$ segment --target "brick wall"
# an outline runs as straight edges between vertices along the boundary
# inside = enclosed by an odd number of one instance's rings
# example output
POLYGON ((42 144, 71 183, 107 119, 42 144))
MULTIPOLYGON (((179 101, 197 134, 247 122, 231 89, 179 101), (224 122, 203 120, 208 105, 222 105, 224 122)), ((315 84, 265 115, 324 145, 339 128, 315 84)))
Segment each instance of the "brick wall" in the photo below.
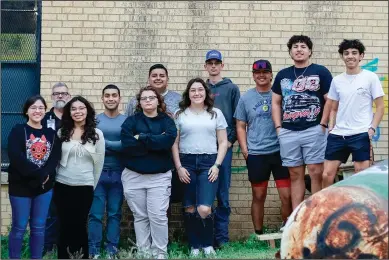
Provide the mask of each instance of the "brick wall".
MULTIPOLYGON (((58 81, 64 81, 69 85, 71 93, 84 95, 92 102, 100 113, 103 107, 100 101, 100 91, 108 83, 118 84, 123 91, 123 106, 136 92, 138 88, 145 85, 148 69, 152 64, 160 62, 166 65, 169 70, 169 88, 181 92, 190 78, 197 76, 207 77, 203 67, 205 51, 215 48, 223 52, 225 65, 223 76, 231 78, 239 86, 242 93, 254 86, 251 76, 250 68, 253 61, 259 58, 269 59, 273 65, 274 74, 283 68, 292 64, 287 51, 286 42, 294 34, 306 34, 312 38, 314 45, 312 61, 327 66, 334 76, 344 71, 343 64, 337 53, 337 45, 345 38, 359 38, 366 45, 367 51, 363 64, 380 76, 388 94, 387 74, 388 62, 388 3, 383 1, 201 1, 151 2, 119 1, 43 1, 42 38, 42 60, 41 93, 49 99, 51 86, 58 81)), ((244 162, 235 143, 234 149, 232 186, 230 191, 232 210, 230 229, 233 238, 244 236, 252 232, 250 209, 251 193, 244 162)), ((266 203, 266 212, 265 221, 268 226, 275 227, 280 223, 278 195, 271 182, 266 203)), ((386 115, 380 126, 380 134, 374 143, 376 159, 388 158, 388 123, 386 115)), ((177 214, 171 226, 180 226, 177 214)), ((172 211, 180 214, 178 206, 172 211)), ((7 216, 1 215, 4 224, 7 216)))

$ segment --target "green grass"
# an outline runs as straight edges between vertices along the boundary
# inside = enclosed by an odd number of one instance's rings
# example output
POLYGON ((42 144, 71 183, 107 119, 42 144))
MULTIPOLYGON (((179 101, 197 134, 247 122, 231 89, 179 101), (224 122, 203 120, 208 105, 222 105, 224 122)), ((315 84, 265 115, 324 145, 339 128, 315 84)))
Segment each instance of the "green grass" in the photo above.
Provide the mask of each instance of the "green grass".
POLYGON ((34 61, 36 58, 36 38, 35 34, 10 34, 2 33, 0 36, 0 61, 34 61))
MULTIPOLYGON (((275 252, 279 249, 270 249, 266 242, 257 240, 254 234, 249 237, 250 238, 244 240, 231 242, 219 250, 218 249, 216 258, 221 259, 274 259, 275 252)), ((189 249, 186 244, 178 242, 173 242, 168 246, 169 259, 189 259, 189 249)), ((119 248, 120 251, 118 255, 120 259, 130 258, 134 258, 134 255, 130 254, 133 248, 130 241, 126 245, 122 243, 123 247, 119 248)), ((1 259, 9 259, 8 254, 8 236, 1 236, 1 259)), ((30 259, 28 245, 28 234, 26 234, 24 238, 22 252, 22 259, 30 259)), ((57 259, 56 253, 44 256, 44 259, 57 259)), ((103 260, 106 254, 102 254, 101 257, 103 260)))

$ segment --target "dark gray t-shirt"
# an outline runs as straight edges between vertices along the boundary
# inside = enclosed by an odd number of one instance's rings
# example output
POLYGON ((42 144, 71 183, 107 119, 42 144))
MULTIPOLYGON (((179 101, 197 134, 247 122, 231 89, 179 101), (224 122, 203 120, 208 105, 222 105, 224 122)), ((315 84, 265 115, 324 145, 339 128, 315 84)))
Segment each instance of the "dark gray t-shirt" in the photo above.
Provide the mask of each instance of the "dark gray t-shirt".
POLYGON ((279 151, 280 149, 275 127, 271 115, 271 110, 272 92, 259 92, 254 88, 249 90, 240 98, 234 116, 238 120, 243 121, 247 123, 247 137, 248 153, 252 155, 259 155, 270 154, 279 151))

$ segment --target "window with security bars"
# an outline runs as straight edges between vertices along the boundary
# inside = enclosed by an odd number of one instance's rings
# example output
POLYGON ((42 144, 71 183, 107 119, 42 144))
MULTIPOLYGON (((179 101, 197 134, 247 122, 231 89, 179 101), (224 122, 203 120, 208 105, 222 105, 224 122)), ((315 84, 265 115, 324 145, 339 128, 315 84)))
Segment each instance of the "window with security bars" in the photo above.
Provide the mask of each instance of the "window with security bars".
POLYGON ((37 57, 37 46, 36 42, 37 22, 37 1, 1 1, 1 25, 0 44, 1 46, 0 61, 36 61, 37 57))
POLYGON ((7 149, 9 132, 15 124, 25 122, 22 113, 22 107, 27 98, 33 95, 39 94, 40 90, 40 28, 41 2, 36 0, 18 1, 6 1, 0 0, 1 14, 0 52, 1 72, 1 169, 6 170, 8 166, 8 154, 7 149))

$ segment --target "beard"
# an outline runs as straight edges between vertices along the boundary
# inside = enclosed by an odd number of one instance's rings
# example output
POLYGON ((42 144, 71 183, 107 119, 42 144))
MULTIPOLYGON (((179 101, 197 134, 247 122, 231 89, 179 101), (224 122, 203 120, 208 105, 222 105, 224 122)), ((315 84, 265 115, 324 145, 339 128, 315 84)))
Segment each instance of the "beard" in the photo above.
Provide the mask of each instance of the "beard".
POLYGON ((64 108, 65 104, 66 106, 66 101, 62 100, 58 100, 54 102, 53 106, 58 109, 60 109, 64 108))

